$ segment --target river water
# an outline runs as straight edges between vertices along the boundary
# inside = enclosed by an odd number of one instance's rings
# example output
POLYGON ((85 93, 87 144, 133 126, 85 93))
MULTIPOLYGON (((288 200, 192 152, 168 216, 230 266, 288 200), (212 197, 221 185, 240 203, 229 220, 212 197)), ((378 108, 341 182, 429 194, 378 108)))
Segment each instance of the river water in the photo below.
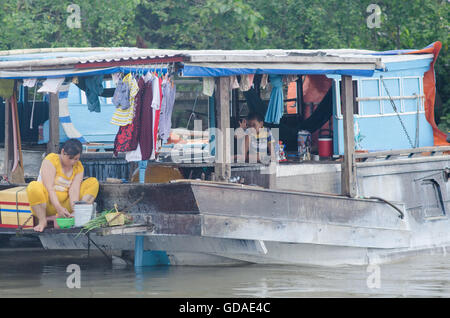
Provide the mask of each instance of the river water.
POLYGON ((415 256, 396 263, 384 264, 379 267, 379 281, 369 278, 374 272, 365 266, 320 267, 306 266, 269 266, 255 265, 220 267, 181 267, 173 266, 146 268, 136 271, 133 266, 119 267, 113 266, 104 257, 95 255, 88 258, 84 251, 48 251, 34 248, 32 249, 0 249, 0 298, 9 297, 198 297, 427 297, 450 297, 450 255, 440 254, 415 256), (66 271, 69 264, 77 264, 80 268, 80 288, 68 288, 67 280, 72 273, 66 271))

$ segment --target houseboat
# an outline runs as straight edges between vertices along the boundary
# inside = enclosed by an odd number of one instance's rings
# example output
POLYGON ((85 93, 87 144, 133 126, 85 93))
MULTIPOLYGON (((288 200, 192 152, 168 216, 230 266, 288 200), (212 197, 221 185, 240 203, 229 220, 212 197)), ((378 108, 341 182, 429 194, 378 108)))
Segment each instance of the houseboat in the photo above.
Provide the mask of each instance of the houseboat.
MULTIPOLYGON (((141 73, 172 70, 179 80, 195 80, 201 83, 213 83, 215 93, 206 99, 208 130, 199 135, 206 136, 205 152, 189 162, 154 160, 139 163, 137 182, 115 184, 102 182, 97 200, 98 211, 119 207, 127 207, 134 220, 133 226, 107 229, 76 238, 78 230, 47 229, 38 235, 44 247, 50 249, 87 249, 92 242, 101 249, 117 251, 134 251, 135 266, 158 265, 229 265, 250 263, 306 265, 327 265, 383 263, 413 253, 445 250, 450 241, 449 199, 450 147, 434 120, 435 79, 434 66, 442 43, 436 42, 423 49, 380 52, 364 50, 256 50, 234 51, 212 50, 198 51, 157 50, 128 48, 44 49, 0 52, 0 79, 10 79, 19 84, 26 79, 64 78, 67 82, 76 77, 103 75, 105 80, 115 73, 141 73), (296 112, 285 112, 280 122, 268 126, 279 129, 279 138, 287 145, 287 161, 268 164, 234 162, 232 158, 233 138, 223 132, 236 127, 243 108, 264 113, 268 109, 261 84, 271 74, 286 78, 285 92, 292 84, 294 95, 288 93, 286 103, 294 102, 296 112), (311 131, 313 147, 320 148, 318 131, 326 130, 332 141, 332 151, 326 159, 314 154, 310 160, 288 155, 297 147, 298 130, 311 131), (235 81, 245 79, 253 79, 253 87, 246 89, 235 86, 235 81), (152 178, 152 171, 177 171, 166 178, 152 178)), ((59 127, 71 119, 62 101, 67 96, 67 92, 49 93, 49 115, 47 152, 57 152, 60 140, 59 127)), ((4 182, 0 189, 11 189, 19 185, 6 182, 16 161, 10 134, 10 100, 6 99, 5 112, 4 182)), ((82 161, 97 160, 112 162, 119 159, 108 151, 99 153, 83 153, 82 161)), ((2 234, 31 233, 17 223, 13 226, 0 227, 2 234)), ((67 135, 85 138, 75 127, 62 127, 67 135)))

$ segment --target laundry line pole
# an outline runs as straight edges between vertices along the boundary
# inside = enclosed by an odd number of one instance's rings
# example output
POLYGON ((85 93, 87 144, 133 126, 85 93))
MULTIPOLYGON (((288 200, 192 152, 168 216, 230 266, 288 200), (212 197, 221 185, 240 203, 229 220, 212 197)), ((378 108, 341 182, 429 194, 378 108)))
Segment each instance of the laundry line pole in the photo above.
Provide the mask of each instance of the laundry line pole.
POLYGON ((11 155, 12 151, 11 132, 11 107, 10 98, 6 98, 5 100, 4 98, 5 106, 5 123, 4 146, 4 168, 3 175, 9 179, 11 171, 11 168, 10 161, 12 157, 11 155))
POLYGON ((341 111, 343 115, 344 145, 344 160, 342 164, 341 179, 341 190, 342 194, 351 197, 356 197, 357 193, 356 184, 356 171, 354 154, 355 150, 354 131, 354 118, 353 114, 354 94, 353 89, 352 76, 347 76, 343 75, 341 79, 342 83, 341 99, 342 103, 341 107, 341 111))
POLYGON ((59 98, 58 93, 50 93, 49 114, 49 140, 47 146, 47 153, 59 153, 59 143, 60 139, 59 130, 60 123, 59 118, 59 98))
POLYGON ((231 174, 231 152, 230 119, 230 77, 216 77, 215 80, 216 87, 215 94, 215 102, 216 126, 218 130, 216 133, 216 142, 215 165, 215 174, 218 181, 229 181, 231 174))

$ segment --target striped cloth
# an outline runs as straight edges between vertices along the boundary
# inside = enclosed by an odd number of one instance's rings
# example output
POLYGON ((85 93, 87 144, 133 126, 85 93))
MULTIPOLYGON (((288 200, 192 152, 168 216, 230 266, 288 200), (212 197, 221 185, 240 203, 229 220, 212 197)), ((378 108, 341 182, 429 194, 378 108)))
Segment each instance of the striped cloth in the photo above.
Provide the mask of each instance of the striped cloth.
POLYGON ((135 106, 135 96, 137 95, 139 88, 136 80, 132 76, 130 72, 123 78, 123 82, 128 84, 130 88, 129 93, 130 107, 124 110, 118 107, 115 111, 110 122, 112 124, 120 126, 125 126, 133 122, 135 106))
POLYGON ((64 131, 68 138, 74 138, 79 140, 80 142, 85 143, 87 142, 80 132, 76 129, 71 120, 68 105, 68 94, 70 86, 70 82, 69 84, 64 84, 60 86, 58 94, 59 96, 59 117, 60 123, 64 131))

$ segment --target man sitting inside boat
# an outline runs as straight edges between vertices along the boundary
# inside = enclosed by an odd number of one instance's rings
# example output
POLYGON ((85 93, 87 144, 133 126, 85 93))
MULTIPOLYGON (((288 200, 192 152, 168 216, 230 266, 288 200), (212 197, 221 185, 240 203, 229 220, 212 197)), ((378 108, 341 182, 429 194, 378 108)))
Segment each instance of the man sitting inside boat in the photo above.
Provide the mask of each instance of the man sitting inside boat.
POLYGON ((250 163, 259 163, 268 164, 272 161, 275 162, 274 138, 269 128, 264 127, 264 122, 263 118, 260 114, 256 113, 249 114, 247 119, 248 127, 246 136, 245 147, 246 160, 250 163))
POLYGON ((35 232, 42 232, 47 225, 47 221, 53 221, 54 227, 57 228, 56 218, 62 218, 71 217, 75 202, 81 200, 92 204, 98 194, 99 184, 96 178, 89 178, 83 181, 84 168, 80 161, 82 149, 82 145, 80 141, 76 139, 68 139, 61 148, 60 154, 51 153, 46 156, 42 163, 39 176, 37 181, 33 181, 28 185, 27 190, 28 198, 32 212, 38 219, 38 225, 34 227, 35 232))

